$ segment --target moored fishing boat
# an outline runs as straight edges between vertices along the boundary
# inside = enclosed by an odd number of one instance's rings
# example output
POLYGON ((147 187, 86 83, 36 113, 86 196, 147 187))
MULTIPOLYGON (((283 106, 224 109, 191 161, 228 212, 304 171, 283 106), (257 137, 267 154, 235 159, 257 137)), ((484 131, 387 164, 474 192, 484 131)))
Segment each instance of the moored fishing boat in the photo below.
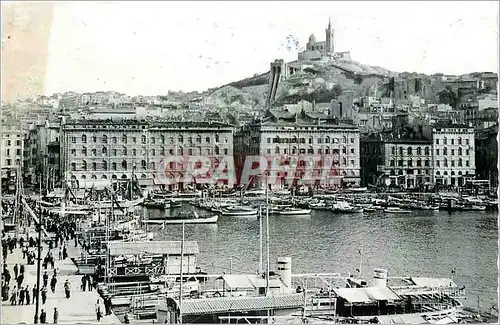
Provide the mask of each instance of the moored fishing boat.
POLYGON ((221 214, 227 216, 257 216, 258 212, 257 210, 250 207, 242 206, 231 206, 224 208, 221 210, 221 214))
POLYGON ((187 213, 180 214, 174 217, 167 217, 163 219, 144 220, 143 223, 148 224, 184 224, 182 223, 189 224, 198 224, 217 223, 218 219, 218 215, 204 216, 199 216, 195 210, 193 214, 187 213))
POLYGON ((336 213, 361 213, 363 212, 363 208, 354 206, 347 202, 343 201, 339 201, 330 205, 329 210, 336 213))
POLYGON ((312 212, 311 211, 310 209, 302 209, 290 208, 286 208, 278 212, 279 215, 308 215, 312 212))
POLYGON ((384 209, 384 212, 394 214, 408 214, 412 212, 409 210, 405 210, 398 207, 386 207, 388 208, 384 209))
POLYGON ((172 206, 169 204, 171 203, 161 200, 148 199, 144 201, 142 205, 147 208, 150 209, 156 209, 163 210, 168 209, 172 206))

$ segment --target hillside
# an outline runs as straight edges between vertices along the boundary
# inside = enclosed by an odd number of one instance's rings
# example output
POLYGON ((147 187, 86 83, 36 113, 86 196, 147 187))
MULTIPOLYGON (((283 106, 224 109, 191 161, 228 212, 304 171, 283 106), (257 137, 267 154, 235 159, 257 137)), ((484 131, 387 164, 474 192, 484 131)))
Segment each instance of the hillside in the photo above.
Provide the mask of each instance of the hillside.
MULTIPOLYGON (((389 77, 397 76, 397 74, 381 67, 369 66, 353 61, 320 63, 316 62, 307 62, 308 67, 301 72, 291 76, 281 82, 278 88, 275 101, 276 105, 298 102, 302 99, 319 102, 328 102, 344 93, 352 93, 354 97, 367 95, 370 89, 376 86, 378 90, 384 92, 384 84, 388 83, 389 77)), ((269 88, 269 72, 259 74, 224 85, 205 94, 205 103, 223 112, 237 115, 246 113, 261 112, 266 109, 266 101, 269 88)))

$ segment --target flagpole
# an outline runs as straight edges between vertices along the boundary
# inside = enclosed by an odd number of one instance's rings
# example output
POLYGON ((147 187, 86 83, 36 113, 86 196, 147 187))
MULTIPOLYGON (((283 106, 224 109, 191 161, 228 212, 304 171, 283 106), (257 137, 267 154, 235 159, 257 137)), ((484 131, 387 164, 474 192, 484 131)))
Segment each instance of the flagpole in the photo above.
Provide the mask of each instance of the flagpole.
POLYGON ((363 255, 363 246, 360 247, 362 248, 358 250, 361 256, 360 257, 359 274, 360 279, 362 276, 362 271, 363 255))

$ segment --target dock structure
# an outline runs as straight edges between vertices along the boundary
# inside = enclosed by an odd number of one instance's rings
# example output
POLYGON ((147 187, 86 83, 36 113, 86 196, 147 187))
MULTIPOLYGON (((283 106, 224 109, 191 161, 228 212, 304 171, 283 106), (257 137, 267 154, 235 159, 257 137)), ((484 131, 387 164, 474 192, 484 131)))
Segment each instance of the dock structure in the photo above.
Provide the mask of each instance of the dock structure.
MULTIPOLYGON (((54 323, 53 318, 54 308, 58 308, 58 324, 64 324, 87 323, 97 323, 97 318, 95 309, 96 303, 99 300, 101 308, 104 312, 104 304, 96 290, 90 291, 81 291, 81 275, 77 275, 77 268, 72 261, 70 257, 80 256, 79 247, 75 247, 70 240, 67 244, 68 257, 64 260, 58 260, 58 252, 61 247, 52 249, 55 260, 55 268, 60 270, 57 277, 58 280, 54 294, 48 289, 46 302, 42 305, 42 300, 40 296, 40 305, 39 314, 43 309, 47 316, 47 323, 54 323), (70 284, 71 292, 70 298, 66 298, 64 288, 64 284, 67 279, 70 284)), ((22 323, 29 324, 34 322, 36 297, 31 297, 32 304, 28 305, 11 305, 9 301, 2 301, 1 324, 17 324, 22 323)), ((11 273, 13 279, 14 275, 13 268, 15 264, 24 264, 25 270, 24 280, 22 286, 29 286, 30 295, 32 295, 32 289, 37 281, 37 265, 27 265, 27 260, 23 258, 21 248, 15 248, 12 254, 8 254, 6 265, 11 273)), ((119 324, 121 323, 114 313, 102 318, 99 323, 108 324, 119 324)), ((49 265, 45 270, 42 266, 41 275, 46 271, 49 276, 49 284, 54 270, 49 265)), ((49 250, 47 243, 42 243, 42 258, 46 255, 49 250)), ((36 238, 37 234, 33 229, 29 229, 27 236, 36 238)), ((11 279, 10 284, 11 292, 14 285, 15 280, 11 279)))
POLYGON ((109 255, 112 259, 108 269, 110 277, 148 275, 148 276, 161 275, 171 275, 169 274, 179 275, 181 270, 181 254, 184 267, 184 273, 187 275, 196 275, 198 271, 197 266, 197 256, 199 252, 198 242, 194 241, 188 241, 184 243, 184 251, 181 253, 181 241, 163 241, 133 242, 111 241, 107 244, 109 255), (129 256, 140 257, 145 255, 154 256, 154 259, 146 265, 137 266, 119 266, 112 260, 116 257, 123 256, 129 256))

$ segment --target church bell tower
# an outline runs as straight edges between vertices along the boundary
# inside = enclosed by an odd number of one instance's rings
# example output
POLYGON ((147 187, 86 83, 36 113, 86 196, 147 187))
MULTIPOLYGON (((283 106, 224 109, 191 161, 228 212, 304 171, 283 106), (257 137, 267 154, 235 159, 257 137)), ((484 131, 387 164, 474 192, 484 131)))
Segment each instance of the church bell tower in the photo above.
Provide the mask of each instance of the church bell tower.
POLYGON ((326 53, 331 56, 335 53, 334 50, 334 31, 331 27, 331 17, 329 20, 328 27, 326 30, 326 53))

